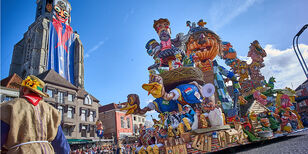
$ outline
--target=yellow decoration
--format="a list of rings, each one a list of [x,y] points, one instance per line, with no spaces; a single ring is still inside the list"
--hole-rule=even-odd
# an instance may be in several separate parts
[[[191,127],[189,123],[188,118],[184,118],[182,119],[184,123],[184,124],[188,131],[191,130]]]
[[[156,144],[153,148],[153,150],[154,154],[159,154],[159,148]]]
[[[44,93],[43,94],[43,89],[45,85],[45,83],[35,76],[34,75],[30,75],[29,77],[28,75],[26,79],[22,81],[21,86],[29,88],[30,90],[45,97],[49,97],[48,94]]]
[[[142,146],[138,153],[139,154],[146,154],[146,152],[143,146]]]
[[[157,82],[153,82],[148,84],[144,84],[143,83],[142,88],[149,92],[150,95],[151,93],[153,97],[158,98],[162,97],[162,85]]]
[[[176,135],[179,136],[183,134],[184,132],[185,134],[184,127],[183,123],[180,123],[177,128],[177,130]]]
[[[127,103],[126,102],[126,107],[121,108],[120,110],[122,111],[123,110],[127,110],[126,115],[133,114],[134,114],[137,108],[138,108],[138,104],[134,104],[135,100],[134,101],[134,97],[129,97],[129,99]]]
[[[173,127],[171,126],[168,127],[168,132],[167,133],[169,137],[174,137],[175,136],[173,132]]]
[[[152,147],[150,146],[149,145],[146,149],[147,154],[154,154],[153,151]]]

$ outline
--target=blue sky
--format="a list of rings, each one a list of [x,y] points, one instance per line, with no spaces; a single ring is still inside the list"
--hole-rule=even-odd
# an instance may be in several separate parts
[[[152,1],[132,0],[128,1],[78,0],[70,0],[72,8],[71,16],[72,20],[71,25],[80,35],[85,50],[85,89],[99,99],[101,104],[126,101],[126,96],[131,93],[137,93],[140,97],[142,108],[151,98],[140,86],[148,81],[148,74],[147,67],[153,63],[153,59],[146,54],[145,43],[152,38],[159,40],[157,35],[152,26],[154,20],[161,18],[169,18],[173,38],[180,32],[187,33],[189,29],[185,25],[187,20],[196,21],[202,19],[208,23],[206,27],[214,31],[225,41],[230,41],[239,56],[247,56],[248,48],[252,41],[259,40],[261,46],[268,50],[268,59],[264,62],[272,67],[266,67],[264,72],[267,79],[271,76],[275,76],[279,86],[296,86],[305,80],[304,74],[298,66],[295,55],[291,49],[293,36],[308,22],[307,10],[308,6],[308,1],[300,0],[206,0],[186,1],[182,0],[164,1]],[[14,44],[21,40],[29,25],[34,22],[36,5],[35,0],[1,0],[1,79],[8,76],[12,53]],[[299,42],[305,58],[308,57],[308,30],[301,35]],[[283,63],[290,67],[282,67],[278,63]],[[296,69],[291,73],[287,69]],[[294,60],[287,62],[290,57]]]

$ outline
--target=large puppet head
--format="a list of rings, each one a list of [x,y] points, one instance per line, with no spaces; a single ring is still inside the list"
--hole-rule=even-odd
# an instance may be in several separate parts
[[[54,18],[55,18],[59,21],[66,24],[69,24],[70,14],[71,8],[70,4],[66,1],[60,0],[56,0],[54,3]]]
[[[170,23],[168,19],[159,18],[161,19],[157,20],[154,20],[153,28],[154,28],[159,36],[160,40],[163,41],[168,41],[171,37],[171,32],[170,27],[169,29]]]
[[[188,55],[195,54],[200,61],[211,60],[213,60],[220,51],[221,49],[221,41],[218,35],[216,34],[212,31],[207,28],[203,27],[204,25],[199,22],[197,28],[194,22],[192,26],[190,26],[190,22],[188,20],[187,24],[190,28],[188,41],[186,43],[186,54]]]

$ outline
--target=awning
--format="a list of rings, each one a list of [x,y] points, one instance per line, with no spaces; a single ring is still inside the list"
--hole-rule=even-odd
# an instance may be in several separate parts
[[[81,139],[67,139],[68,143],[71,144],[82,144],[95,143],[96,141]]]
[[[64,121],[63,125],[72,126],[76,126],[76,124],[75,123],[65,122]]]

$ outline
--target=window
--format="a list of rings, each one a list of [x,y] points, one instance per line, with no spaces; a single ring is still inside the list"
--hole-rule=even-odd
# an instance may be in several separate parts
[[[95,137],[95,128],[94,130],[95,126],[91,126],[90,129],[90,137]]]
[[[136,135],[138,132],[138,125],[136,124],[133,125],[133,130]]]
[[[59,112],[60,112],[62,118],[63,112],[63,107],[59,105],[58,108]]]
[[[130,128],[130,118],[126,118],[127,122],[127,128]]]
[[[124,119],[124,117],[121,117],[121,128],[125,128]]]
[[[72,94],[68,94],[68,101],[73,102],[73,95]]]
[[[73,118],[73,108],[72,107],[68,107],[67,116],[69,118]]]
[[[85,98],[84,103],[85,104],[91,105],[92,104],[92,100],[88,94]]]
[[[86,116],[85,113],[86,115],[86,110],[81,110],[81,120],[85,121],[86,120]]]
[[[3,100],[0,101],[5,102],[15,99],[14,98],[14,97],[7,96],[3,96],[2,100],[3,98]]]
[[[138,122],[141,122],[141,118],[139,116],[138,118]]]
[[[87,127],[83,125],[81,131],[81,137],[87,137],[86,128]]]
[[[58,92],[58,103],[64,103],[64,93],[62,92]]]
[[[71,132],[71,127],[63,127],[63,131],[65,136],[71,136],[72,130]]]
[[[47,89],[46,92],[49,96],[51,98],[53,98],[53,90],[49,89]]]
[[[144,122],[144,118],[142,118],[142,122]]]
[[[94,112],[92,111],[90,111],[89,120],[90,122],[94,122]]]
[[[134,117],[134,121],[136,121],[136,117],[134,115],[133,119]]]

